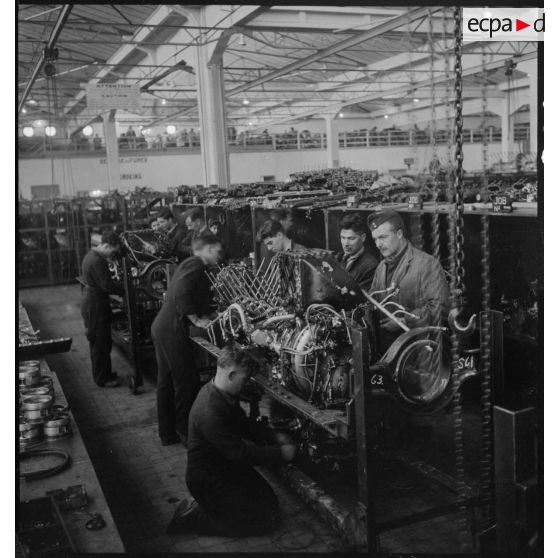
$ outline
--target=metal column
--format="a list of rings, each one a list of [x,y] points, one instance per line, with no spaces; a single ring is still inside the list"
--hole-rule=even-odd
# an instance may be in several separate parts
[[[199,46],[195,46],[198,105],[199,110],[202,174],[205,188],[215,184],[221,188],[228,188],[230,184],[230,175],[225,106],[224,101],[224,85],[222,55],[211,57],[213,44],[203,44],[203,33]],[[203,8],[200,12],[200,25],[205,25],[205,16]]]
[[[339,168],[339,142],[337,121],[334,114],[324,116],[326,124],[327,150],[327,164],[329,168]]]
[[[104,131],[106,146],[106,154],[108,190],[115,190],[120,188],[120,172],[119,161],[118,140],[116,132],[115,119],[116,110],[112,110],[103,114]]]
[[[379,554],[379,535],[376,522],[374,503],[376,471],[377,459],[373,459],[376,448],[376,430],[370,415],[373,408],[369,369],[370,351],[366,328],[360,328],[351,330],[355,377],[355,419],[357,450],[358,484],[358,511],[359,519],[364,523],[366,546],[366,551],[372,555]]]
[[[128,375],[129,386],[132,390],[133,394],[137,394],[137,389],[143,385],[143,372],[141,359],[139,354],[140,346],[138,331],[139,325],[135,297],[135,292],[133,286],[133,278],[129,262],[127,257],[121,258],[124,274],[125,300],[125,305],[127,317],[127,323],[129,331],[129,355],[134,365],[134,375]]]

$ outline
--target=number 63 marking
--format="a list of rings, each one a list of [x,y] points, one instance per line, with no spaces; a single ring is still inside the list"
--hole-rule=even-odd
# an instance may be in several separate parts
[[[370,379],[371,385],[384,385],[384,383],[383,376],[380,374],[375,374],[371,376],[371,381]]]

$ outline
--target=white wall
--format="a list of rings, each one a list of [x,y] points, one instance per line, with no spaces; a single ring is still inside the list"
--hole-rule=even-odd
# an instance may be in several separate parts
[[[78,191],[102,189],[107,189],[107,166],[104,158],[88,157],[67,157],[53,160],[54,177],[51,173],[51,159],[21,159],[18,164],[20,197],[31,199],[31,185],[60,184],[60,195],[74,196]],[[182,184],[193,185],[202,183],[201,157],[199,153],[189,154],[181,152],[171,153],[166,153],[120,157],[121,192],[133,189],[137,186],[149,187],[162,192]],[[263,176],[274,175],[277,181],[286,180],[291,172],[322,169],[328,167],[326,150],[311,149],[298,151],[282,151],[230,153],[231,183],[262,181]],[[428,146],[411,147],[381,147],[340,149],[340,165],[363,170],[377,170],[381,172],[405,169],[404,158],[413,158],[417,161],[411,170],[425,170],[432,157],[432,149]],[[482,144],[464,144],[464,167],[467,172],[482,169]],[[488,151],[488,161],[489,165],[501,159],[501,144],[490,144]],[[447,160],[448,152],[446,145],[437,148],[438,157],[442,161]],[[514,152],[507,155],[508,161],[513,158]]]

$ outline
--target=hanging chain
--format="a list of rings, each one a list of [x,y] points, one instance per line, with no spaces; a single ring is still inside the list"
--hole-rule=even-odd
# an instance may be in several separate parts
[[[492,395],[491,362],[491,333],[489,328],[490,290],[490,226],[488,214],[484,213],[481,218],[481,245],[482,253],[481,260],[482,302],[481,327],[481,389],[482,425],[481,493],[480,500],[485,530],[491,525],[493,520],[493,498],[492,455]],[[487,100],[487,78],[485,45],[482,44],[482,126],[483,136],[482,165],[483,177],[482,192],[483,198],[487,199],[488,178],[487,174],[488,158],[488,137],[486,119],[488,105]]]
[[[411,241],[414,246],[421,250],[424,248],[423,213],[422,209],[417,212],[414,212],[410,215]],[[418,152],[417,137],[416,132],[418,128],[417,123],[416,113],[413,108],[410,112],[410,125],[409,136],[413,138],[412,143],[412,158],[416,167],[419,168],[423,165],[419,160]],[[406,41],[410,44],[412,44],[413,36],[411,26],[412,21],[410,17],[410,8],[408,8],[408,17],[406,36]],[[409,67],[412,67],[412,57],[410,54],[409,61]]]
[[[448,27],[448,18],[446,10],[444,10],[443,23],[444,64],[445,88],[445,102],[446,130],[447,135],[446,139],[447,151],[446,155],[447,159],[446,164],[446,173],[447,186],[446,190],[449,191],[449,184],[451,180],[452,158],[452,145],[454,140],[450,114],[451,110],[450,105],[451,101],[450,88],[450,51],[448,45],[448,38],[449,34]]]
[[[430,61],[430,71],[431,85],[430,89],[431,101],[431,129],[432,161],[438,161],[438,164],[428,166],[433,182],[433,192],[434,210],[431,217],[432,255],[439,260],[440,258],[440,220],[438,210],[438,204],[440,191],[439,174],[439,163],[437,155],[437,142],[436,137],[437,129],[436,120],[435,97],[434,72],[435,56],[434,47],[432,9],[429,9],[428,14],[429,23],[428,30],[428,40],[431,52]]]
[[[463,159],[462,136],[463,121],[462,110],[462,38],[461,33],[462,21],[461,8],[455,6],[454,11],[455,96],[455,156],[456,164],[453,188],[455,197],[453,217],[450,221],[450,251],[452,271],[451,289],[452,301],[452,308],[461,307],[464,301],[464,285],[465,271],[464,267],[463,204]],[[452,328],[451,341],[453,404],[453,410],[452,414],[454,430],[455,456],[456,463],[455,468],[459,502],[458,513],[456,521],[460,537],[461,548],[464,552],[469,549],[470,532],[468,527],[467,508],[465,502],[466,494],[463,419],[463,412],[461,399],[460,376],[458,372],[459,356],[459,339]]]
[[[456,252],[455,269],[454,301],[460,306],[464,303],[465,287],[464,280],[465,276],[464,261],[464,224],[463,215],[464,211],[463,190],[463,110],[462,87],[462,52],[461,29],[456,26],[461,26],[461,13],[460,8],[456,8],[454,18],[456,27],[454,52],[455,56],[455,154],[456,165],[454,180],[455,208],[454,212],[455,228],[455,248]]]

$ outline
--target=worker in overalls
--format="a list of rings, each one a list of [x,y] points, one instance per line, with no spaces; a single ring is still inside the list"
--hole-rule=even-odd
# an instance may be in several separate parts
[[[116,374],[112,372],[110,354],[112,345],[111,326],[111,309],[109,299],[110,294],[124,295],[123,286],[113,281],[108,266],[108,260],[122,248],[118,233],[110,231],[103,234],[99,245],[91,248],[84,258],[82,264],[82,280],[85,287],[81,304],[81,311],[89,344],[93,378],[95,383],[101,387],[115,387],[119,385]]]
[[[211,233],[204,233],[192,240],[193,256],[181,262],[172,276],[163,305],[152,325],[151,332],[155,348],[158,371],[157,384],[157,407],[159,435],[162,445],[170,445],[181,441],[186,445],[188,433],[188,415],[200,387],[200,376],[195,364],[194,348],[190,340],[190,326],[205,328],[210,322],[210,317],[214,312],[211,284],[206,272],[211,265],[215,265],[219,260],[222,248],[220,240]]]

